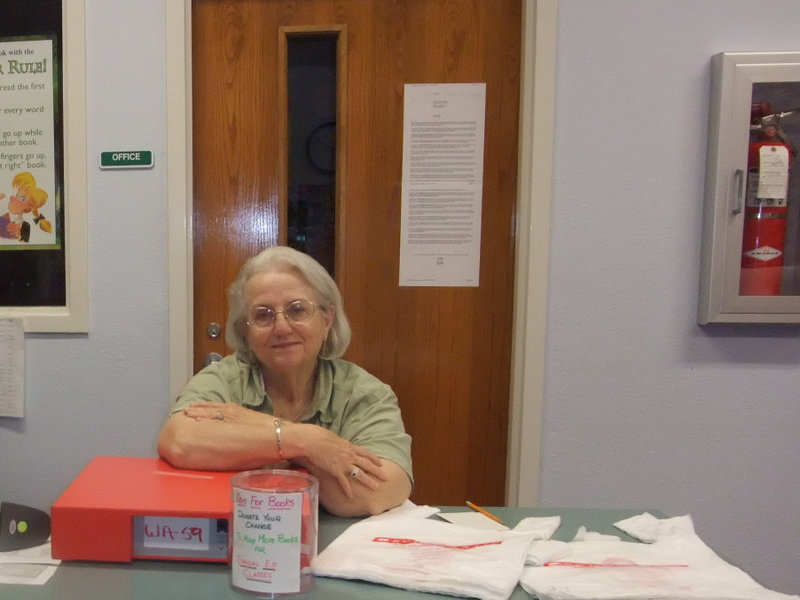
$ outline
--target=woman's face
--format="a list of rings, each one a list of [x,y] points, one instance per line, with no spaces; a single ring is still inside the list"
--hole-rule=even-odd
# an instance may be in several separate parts
[[[291,374],[301,369],[313,369],[333,320],[332,308],[327,311],[317,308],[310,320],[300,323],[294,322],[283,313],[277,315],[272,327],[259,327],[253,324],[246,325],[245,336],[249,346],[267,373]],[[266,308],[281,312],[291,303],[297,300],[307,300],[317,305],[318,298],[312,287],[296,274],[289,272],[255,273],[244,285],[245,316],[249,321],[255,310]]]

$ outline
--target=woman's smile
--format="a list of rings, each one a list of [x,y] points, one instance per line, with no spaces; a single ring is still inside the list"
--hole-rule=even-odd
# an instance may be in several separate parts
[[[299,341],[289,340],[291,341],[282,341],[274,342],[268,346],[272,348],[278,350],[283,350],[291,348],[303,344]]]

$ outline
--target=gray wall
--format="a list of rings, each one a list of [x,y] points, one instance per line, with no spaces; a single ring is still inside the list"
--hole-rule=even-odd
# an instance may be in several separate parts
[[[25,419],[0,419],[0,498],[46,509],[94,455],[154,455],[155,437],[167,411],[168,370],[166,176],[165,26],[163,0],[89,0],[86,4],[88,209],[87,213],[90,301],[90,333],[86,335],[27,334],[25,341]],[[156,165],[152,170],[101,171],[98,166],[101,151],[152,149]]]
[[[544,505],[649,507],[673,514],[692,514],[702,538],[765,584],[785,592],[800,593],[800,522],[796,510],[800,489],[800,443],[797,437],[800,342],[796,328],[728,326],[702,330],[695,323],[710,55],[727,50],[799,50],[800,5],[794,0],[560,0],[555,161],[541,500]],[[90,335],[27,335],[26,340],[25,420],[0,419],[0,497],[46,508],[94,455],[151,455],[167,401],[167,248],[164,0],[87,0],[89,211]],[[95,167],[102,150],[153,149],[157,165],[150,171],[108,172]]]
[[[552,234],[542,472],[540,499],[544,505],[656,507],[671,514],[691,514],[703,539],[769,587],[800,594],[800,519],[797,511],[800,494],[800,329],[796,326],[696,326],[696,316],[711,56],[719,51],[800,51],[800,3],[792,0],[561,0],[559,4]]]

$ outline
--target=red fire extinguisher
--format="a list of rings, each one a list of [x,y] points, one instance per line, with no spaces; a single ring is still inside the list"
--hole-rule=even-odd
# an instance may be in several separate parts
[[[781,138],[777,115],[769,115],[761,119],[759,138],[749,144],[748,163],[748,174],[743,233],[739,295],[752,295],[767,296],[780,295],[783,269],[786,227],[788,210],[788,190],[789,172],[793,148]]]

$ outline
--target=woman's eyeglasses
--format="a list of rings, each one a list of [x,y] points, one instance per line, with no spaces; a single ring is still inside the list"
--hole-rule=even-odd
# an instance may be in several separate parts
[[[283,314],[286,319],[292,323],[301,324],[309,321],[315,315],[318,305],[308,300],[300,299],[291,302],[282,309],[278,310],[268,307],[257,307],[253,309],[247,321],[248,326],[254,326],[258,328],[267,329],[272,328],[275,324],[279,314]]]

